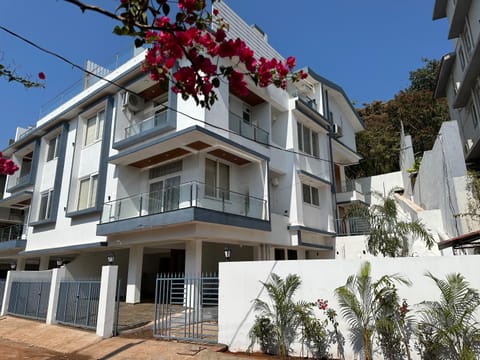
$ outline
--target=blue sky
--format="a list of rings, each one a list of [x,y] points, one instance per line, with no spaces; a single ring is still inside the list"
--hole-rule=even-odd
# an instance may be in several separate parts
[[[421,66],[421,57],[437,58],[453,49],[447,38],[447,20],[431,21],[434,0],[331,0],[225,0],[248,23],[259,25],[268,36],[270,43],[284,56],[295,55],[299,67],[308,66],[318,73],[342,86],[352,101],[358,105],[375,100],[388,100],[398,91],[408,86],[408,72]],[[58,53],[81,65],[88,59],[105,65],[114,60],[114,53],[129,51],[132,40],[111,34],[115,22],[100,15],[91,13],[82,14],[79,9],[60,0],[3,0],[0,15],[0,25],[14,31],[48,49]],[[20,85],[0,80],[0,104],[2,124],[0,135],[0,148],[6,147],[9,138],[14,137],[16,126],[26,126],[37,123],[42,106],[82,77],[82,73],[57,59],[42,53],[0,30],[0,58],[3,63],[15,67],[19,74],[29,74],[35,80],[38,72],[43,71],[47,77],[45,89],[25,89]],[[119,0],[91,0],[92,2],[113,10]]]

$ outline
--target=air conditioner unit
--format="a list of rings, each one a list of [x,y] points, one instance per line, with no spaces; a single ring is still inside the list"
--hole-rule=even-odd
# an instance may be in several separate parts
[[[467,154],[470,151],[473,146],[473,140],[471,139],[467,139],[465,145],[465,149]]]
[[[337,124],[333,124],[333,137],[336,138],[342,137],[343,135],[342,127],[341,126]]]
[[[131,111],[133,112],[137,112],[143,109],[144,105],[144,99],[139,96],[127,92],[124,96],[123,101],[123,106],[127,108]]]

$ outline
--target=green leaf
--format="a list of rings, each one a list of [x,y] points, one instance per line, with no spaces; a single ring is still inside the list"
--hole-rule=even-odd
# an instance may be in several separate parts
[[[212,81],[212,85],[216,88],[218,88],[220,86],[220,82],[219,78],[215,77],[217,78],[213,78]]]
[[[168,15],[170,11],[170,7],[168,3],[164,3],[162,7],[162,10],[165,16],[169,16]]]

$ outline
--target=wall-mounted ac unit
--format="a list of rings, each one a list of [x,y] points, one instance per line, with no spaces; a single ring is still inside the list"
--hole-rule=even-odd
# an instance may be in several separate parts
[[[337,124],[333,124],[333,136],[334,138],[338,138],[343,136],[343,131],[341,126]]]
[[[139,96],[136,95],[131,93],[125,93],[123,100],[123,106],[127,108],[131,111],[133,112],[137,112],[143,109],[144,105],[144,99]]]
[[[465,145],[465,150],[467,154],[470,151],[473,146],[473,140],[471,139],[467,139]]]

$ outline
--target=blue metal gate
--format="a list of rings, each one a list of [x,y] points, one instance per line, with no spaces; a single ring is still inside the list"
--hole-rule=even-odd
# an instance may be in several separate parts
[[[12,281],[10,293],[10,297],[8,309],[8,313],[14,315],[41,320],[45,320],[47,314],[51,281],[28,281],[23,280],[19,281]]]
[[[92,281],[61,281],[60,285],[56,316],[56,321],[64,324],[87,328],[91,329],[95,329],[97,324],[99,298],[100,292],[100,280]]]
[[[218,276],[214,274],[205,274],[193,276],[178,274],[166,274],[157,276],[156,285],[154,316],[154,336],[162,338],[214,343],[218,342]]]

